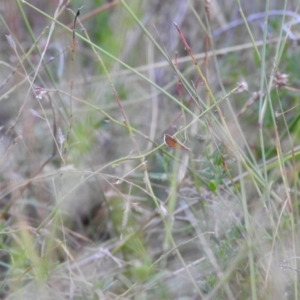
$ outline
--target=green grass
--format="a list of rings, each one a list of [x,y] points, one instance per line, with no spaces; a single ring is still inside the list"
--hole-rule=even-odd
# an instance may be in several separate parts
[[[4,4],[0,17],[3,40],[1,52],[0,95],[1,156],[0,161],[0,295],[2,299],[145,299],[299,299],[300,289],[298,277],[299,237],[299,99],[298,74],[299,48],[291,33],[296,34],[297,24],[288,29],[291,21],[298,19],[299,1],[255,1],[249,6],[246,1],[226,1],[226,5],[213,0],[205,11],[204,2],[194,1],[111,1],[93,1],[81,9],[72,40],[72,29],[68,28],[82,3],[70,0],[66,6],[58,6],[57,2],[41,3],[16,0],[10,5]],[[169,134],[191,149],[185,151],[164,145],[164,134]],[[237,25],[218,35],[231,21]],[[262,17],[252,21],[260,12]]]

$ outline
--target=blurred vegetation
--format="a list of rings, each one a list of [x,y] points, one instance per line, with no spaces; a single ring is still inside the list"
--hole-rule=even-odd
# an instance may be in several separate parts
[[[85,3],[76,0],[26,1],[0,1],[1,38],[0,107],[0,152],[0,299],[155,299],[300,299],[299,271],[299,122],[299,1],[206,1],[186,0],[148,1],[126,0],[112,1],[96,0]],[[165,134],[173,137],[168,143]]]

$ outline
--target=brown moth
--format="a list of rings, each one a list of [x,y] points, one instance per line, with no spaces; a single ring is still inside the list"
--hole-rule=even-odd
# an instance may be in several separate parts
[[[177,148],[181,150],[187,150],[189,151],[192,150],[181,143],[171,136],[167,134],[165,134],[164,137],[164,141],[167,146],[171,148]]]

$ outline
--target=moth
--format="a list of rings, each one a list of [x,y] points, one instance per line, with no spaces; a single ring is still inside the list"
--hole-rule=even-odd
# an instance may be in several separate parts
[[[165,134],[164,137],[164,141],[167,146],[171,148],[174,148],[182,150],[187,150],[189,151],[192,150],[181,143],[171,136],[167,134]]]

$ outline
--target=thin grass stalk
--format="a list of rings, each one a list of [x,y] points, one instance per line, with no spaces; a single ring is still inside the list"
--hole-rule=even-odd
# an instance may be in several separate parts
[[[75,57],[76,43],[75,34],[77,17],[81,14],[80,13],[81,7],[77,12],[74,18],[74,23],[72,31],[72,40],[70,49],[71,51],[70,73],[70,82],[69,103],[69,124],[66,136],[65,146],[63,152],[63,158],[62,163],[63,161],[64,165],[67,159],[67,153],[69,146],[69,141],[71,133],[73,126],[73,91],[75,71]]]
[[[179,77],[177,73],[177,84],[176,82],[177,87],[177,91],[179,99],[179,101],[184,105],[181,108],[181,114],[183,118],[183,127],[186,128],[187,122],[186,116],[183,107],[188,105],[186,105],[184,104],[182,92],[182,85],[180,77]],[[177,58],[177,53],[175,53],[175,57],[174,66],[177,71],[178,72],[179,72]],[[186,138],[186,133],[185,135],[185,140]],[[193,97],[190,98],[193,99]]]
[[[149,32],[142,24],[134,13],[126,3],[124,0],[119,0],[120,2],[126,10],[131,16],[139,26],[147,37],[148,37],[155,46],[167,61],[171,64],[171,62],[168,56],[165,52],[156,41]]]
[[[139,155],[141,156],[141,153],[137,143],[134,137],[132,128],[130,124],[129,120],[126,115],[125,111],[122,106],[117,90],[115,88],[111,78],[107,69],[104,63],[104,62],[99,54],[96,50],[93,43],[92,43],[86,30],[81,24],[82,27],[88,41],[90,41],[92,49],[104,72],[106,76],[113,91],[114,96],[120,110],[124,119],[125,125],[128,130],[131,139]],[[144,162],[143,158],[140,158],[143,160],[140,162]]]
[[[289,185],[287,180],[282,155],[281,144],[279,139],[278,118],[279,117],[275,116],[276,120],[276,128],[275,132],[276,140],[276,148],[279,166],[282,180],[283,180],[283,184],[285,188],[286,196],[286,201],[289,212],[289,216],[291,225],[292,236],[293,246],[293,252],[296,256],[296,246],[297,248],[296,241],[296,230],[295,226],[296,226],[294,218],[292,202],[291,203],[290,190]],[[297,294],[298,294],[297,283],[298,275],[299,274],[295,273],[294,281],[294,285],[295,299],[298,299]],[[295,259],[293,262],[295,266],[297,266],[297,262]]]
[[[255,40],[252,33],[247,21],[246,17],[245,16],[241,5],[240,0],[236,0],[236,1],[238,5],[240,14],[241,14],[242,18],[244,21],[245,26],[248,32],[250,38],[254,47],[256,53],[260,61],[263,59],[260,54],[256,45]],[[266,27],[267,22],[266,24],[264,24]],[[266,15],[268,15],[267,12]],[[266,18],[267,20],[267,17]]]
[[[243,209],[243,213],[245,220],[246,236],[246,240],[248,248],[247,250],[248,254],[249,265],[250,271],[251,293],[251,299],[256,300],[257,298],[257,294],[256,283],[257,279],[256,270],[254,262],[253,247],[253,242],[251,234],[251,229],[250,214],[248,210],[247,196],[246,193],[244,180],[242,177],[240,181],[241,193],[241,198]],[[242,172],[242,168],[240,163],[238,159],[237,162],[238,168],[240,175]]]
[[[196,290],[198,294],[201,298],[203,298],[203,294],[202,293],[189,270],[185,262],[180,253],[174,240],[171,232],[170,231],[169,238],[171,243],[177,255],[181,262],[181,263],[185,270],[188,276]],[[152,197],[154,200],[155,204],[157,208],[160,212],[161,217],[164,224],[164,226],[166,229],[167,231],[168,225],[165,218],[163,213],[162,212],[161,207],[157,200],[153,191],[152,187],[148,174],[148,172],[145,172],[145,181],[147,185],[149,191],[152,195]]]
[[[158,119],[158,110],[159,112],[158,105],[158,95],[157,95],[153,86],[150,87],[151,105],[151,116],[150,127],[149,136],[150,140],[154,140],[156,135]],[[153,46],[149,41],[148,52],[148,60],[152,65],[154,62],[154,55]],[[148,74],[149,72],[149,77],[151,81],[155,82],[155,74],[154,69],[149,69]],[[148,152],[151,148],[152,144],[150,141],[147,146],[147,150]]]
[[[237,127],[239,131],[240,132],[249,155],[252,160],[254,167],[257,167],[257,163],[247,141],[246,137],[244,136],[243,131],[238,121],[233,109],[230,101],[228,97],[226,97],[226,103],[230,110],[233,120]],[[214,62],[219,82],[224,94],[226,94],[226,92],[223,84],[218,66],[217,59],[216,57],[217,51],[215,50],[213,38],[212,40],[211,38],[210,42],[212,50],[211,51],[212,54],[215,53],[215,55],[212,55]],[[191,8],[200,24],[202,24],[202,22],[198,14],[192,6],[191,7]],[[211,29],[208,23],[208,28],[204,28],[208,33],[209,36],[211,36]]]
[[[265,70],[266,64],[265,66],[266,58],[266,44],[264,44],[262,48],[261,63],[260,89],[259,110],[259,118],[258,122],[259,130],[260,141],[262,160],[264,167],[263,173],[266,189],[267,203],[269,210],[271,207],[271,201],[270,196],[268,190],[268,176],[265,164],[266,160],[265,154],[265,150],[263,132],[263,123],[267,99],[264,94],[265,75]],[[267,35],[268,13],[269,1],[266,1],[266,7],[265,12],[266,10],[265,18],[263,36],[263,40],[266,41]]]
[[[148,83],[153,86],[163,94],[173,101],[181,107],[189,114],[200,122],[199,116],[195,115],[192,111],[185,106],[177,99],[169,93],[163,88],[162,88],[150,80],[139,72],[134,68],[131,67],[111,54],[100,47],[94,44],[86,38],[76,33],[76,36],[102,53],[106,56],[110,58],[118,63],[135,74],[143,80],[143,81]],[[62,27],[69,31],[71,31],[70,29],[63,24],[58,21],[54,19],[50,16],[46,14],[42,11],[31,5],[31,4],[24,0],[24,3],[41,14],[60,25]],[[180,75],[181,79],[188,86],[192,92],[193,90],[182,75]],[[214,107],[216,107],[217,103],[213,103],[209,109],[205,111],[207,112]],[[173,66],[172,62],[170,62],[172,66]],[[205,108],[205,104],[203,103],[203,104]]]
[[[52,25],[53,27],[55,22],[57,25],[57,20],[62,13],[65,9],[65,8],[71,1],[72,0],[67,0],[67,1],[64,6],[61,6],[62,2],[63,1],[59,0],[59,3],[56,11],[54,17],[50,17],[50,16],[44,13],[44,16],[48,16],[52,22],[51,26],[50,27],[50,32],[52,29]],[[23,18],[23,20],[31,38],[34,43],[35,43],[35,38],[27,18],[22,6],[20,2],[21,0],[17,0],[16,2],[19,10]],[[52,83],[55,88],[56,84],[51,72],[50,71],[48,67],[44,65],[45,66],[45,70],[48,77]],[[40,63],[42,63],[44,55],[42,51],[37,46],[36,49],[41,59],[40,58]],[[40,79],[45,87],[44,80],[40,77],[39,72],[35,72],[34,78],[36,76]],[[60,102],[65,112],[67,112],[63,101],[60,98]],[[32,67],[32,61],[28,60],[29,63]],[[25,3],[27,1],[22,1],[22,3]],[[45,49],[46,52],[47,47],[47,43]],[[59,10],[60,6],[62,8]]]
[[[172,233],[172,229],[174,221],[174,213],[177,201],[177,175],[179,170],[179,166],[180,162],[179,163],[178,159],[173,162],[172,166],[172,170],[170,178],[170,183],[168,201],[168,210],[166,224],[166,229],[165,236],[163,244],[163,249],[168,249],[170,240],[170,237]],[[179,158],[180,150],[176,148],[176,152],[175,154],[176,158]]]
[[[37,66],[35,72],[31,81],[30,82],[30,87],[25,97],[24,103],[19,111],[19,113],[14,124],[9,130],[15,127],[24,107],[29,95],[30,90],[33,90],[34,94],[36,93],[33,88],[33,84],[37,76],[38,76],[39,70],[41,66],[47,49],[50,42],[51,37],[54,30],[55,24],[55,22],[53,21],[50,27],[49,33],[45,44],[45,48],[41,55],[41,57]],[[58,17],[60,4],[54,14],[54,20]],[[23,12],[22,7],[19,2],[19,0],[16,2],[19,3],[19,7]],[[60,0],[60,3],[62,3],[62,0]]]
[[[283,137],[284,136],[279,134],[278,124],[278,120],[275,114],[276,122],[275,130],[277,150],[278,161],[281,173],[286,191],[286,202],[288,206],[291,213],[289,214],[290,218],[291,225],[292,231],[293,249],[293,253],[296,253],[297,245],[296,233],[295,222],[295,218],[292,209],[295,208],[297,212],[294,214],[298,217],[298,205],[292,205],[292,201],[290,195],[290,189],[287,180],[285,172],[283,170],[284,161],[283,156],[280,145],[280,142]],[[274,69],[273,73],[275,73],[278,65],[280,60],[283,53],[285,43],[278,42],[275,56],[274,61]],[[294,289],[295,299],[298,299],[298,276],[295,271],[294,280]],[[289,128],[285,118],[283,114],[285,126],[285,131],[288,135],[291,144],[292,150],[292,154],[294,154],[294,150],[292,141],[289,132]],[[280,33],[280,39],[283,35],[283,26],[285,19],[285,13],[282,19],[282,23]],[[293,168],[295,171],[295,158],[293,155]],[[287,7],[287,1],[285,0],[284,11],[286,11]],[[298,266],[297,260],[293,260],[297,270],[297,264]],[[297,189],[296,180],[294,182],[294,188]],[[284,41],[286,41],[288,35],[287,33]],[[295,193],[295,198],[297,204],[297,197]],[[300,4],[298,3],[298,9]],[[281,107],[281,103],[279,100],[280,105]],[[282,112],[282,106],[281,109]]]
[[[46,27],[37,38],[28,51],[20,58],[18,56],[19,62],[13,69],[10,75],[4,80],[0,86],[0,91],[12,77],[17,71],[20,66],[23,65],[24,62],[34,50],[36,48],[37,44],[40,39],[45,33],[47,29]],[[8,95],[7,93],[0,97],[0,101],[6,97],[4,96],[8,96]],[[0,15],[2,22],[4,22],[2,15]],[[27,81],[26,75],[25,78],[24,82]],[[14,51],[17,53],[17,50]]]
[[[53,122],[53,129],[52,129],[43,107],[40,101],[39,102],[39,103],[44,114],[45,118],[53,139],[52,153],[50,155],[31,176],[30,180],[20,188],[19,192],[13,197],[12,197],[2,210],[2,212],[4,215],[8,213],[13,204],[20,198],[27,188],[32,182],[35,178],[44,168],[55,156],[56,154],[56,149],[60,149],[59,148],[56,142],[57,127],[56,120],[55,112],[52,103],[51,97],[49,95],[48,97],[49,101],[52,112]],[[13,144],[15,144],[17,140],[16,138]]]
[[[200,217],[197,213],[192,211],[193,210],[188,207],[185,209],[185,213],[191,225],[199,238],[200,243],[203,250],[207,259],[212,267],[217,277],[219,282],[222,282],[222,286],[226,295],[228,299],[234,299],[234,296],[229,284],[228,284],[227,280],[224,280],[224,277],[222,269],[218,264],[218,260],[214,252],[211,248],[209,243],[206,238],[203,234],[201,226],[199,226],[199,222],[195,221]]]

